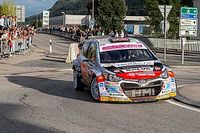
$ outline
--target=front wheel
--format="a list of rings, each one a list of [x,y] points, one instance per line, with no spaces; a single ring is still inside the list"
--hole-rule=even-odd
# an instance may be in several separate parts
[[[80,91],[84,90],[84,85],[81,81],[81,78],[78,74],[76,70],[74,70],[73,73],[73,85],[75,89],[75,90]]]
[[[91,92],[92,96],[95,100],[99,100],[100,98],[100,96],[98,84],[96,80],[96,79],[95,77],[92,81],[91,86]]]

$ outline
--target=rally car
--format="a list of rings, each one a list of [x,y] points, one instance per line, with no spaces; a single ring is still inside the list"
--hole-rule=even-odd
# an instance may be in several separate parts
[[[172,98],[176,96],[176,85],[175,76],[171,69],[162,63],[149,48],[146,44],[134,38],[107,38],[95,39],[87,40],[82,46],[79,54],[73,62],[73,85],[76,90],[84,90],[85,87],[90,89],[92,97],[96,100],[103,102],[135,102],[156,101],[158,100]]]

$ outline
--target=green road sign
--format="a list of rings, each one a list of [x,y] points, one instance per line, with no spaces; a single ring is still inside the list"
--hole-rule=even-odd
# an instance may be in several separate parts
[[[182,7],[181,10],[180,19],[179,34],[180,36],[185,37],[195,37],[197,36],[198,24],[198,9],[193,7]]]
[[[193,14],[197,15],[198,11],[198,9],[196,8],[186,7],[182,7],[181,10],[181,14]]]

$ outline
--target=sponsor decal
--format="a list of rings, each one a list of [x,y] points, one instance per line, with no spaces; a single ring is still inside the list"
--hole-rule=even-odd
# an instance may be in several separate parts
[[[123,94],[117,93],[110,93],[110,96],[125,96]]]
[[[171,92],[176,92],[176,88],[173,88],[172,87]]]
[[[123,73],[116,74],[117,76],[125,79],[146,79],[155,78],[159,77],[162,72],[160,71],[154,71],[156,72],[152,71],[139,71],[135,72],[131,72]]]
[[[134,68],[129,68],[121,71],[127,72],[131,72],[140,70],[145,71],[153,71],[153,67],[147,67],[143,66],[145,67],[137,66],[131,66]]]
[[[171,82],[175,82],[175,78],[171,78]]]
[[[121,71],[119,69],[115,69],[114,71],[115,73],[119,73]]]
[[[166,83],[168,84],[165,84],[165,90],[170,90],[171,88],[171,87],[170,83]]]
[[[158,99],[164,99],[169,98],[169,95],[167,94],[162,95],[158,96]]]
[[[113,66],[118,67],[131,66],[135,66],[133,67],[138,66],[138,67],[141,66],[139,67],[144,66],[153,66],[154,65],[154,61],[143,61],[139,62],[135,62],[121,63],[113,63],[115,64],[111,63],[101,64],[102,67],[108,67]]]
[[[155,71],[161,71],[161,68],[157,66],[155,66],[154,70],[155,68]]]
[[[103,46],[100,47],[100,52],[104,52],[109,51],[118,50],[133,49],[140,49],[145,48],[146,49],[142,43],[120,43],[122,44],[119,43],[117,44],[107,44]]]
[[[109,101],[109,97],[103,96],[101,98],[100,96],[100,101]]]
[[[113,86],[118,86],[120,84],[117,82],[106,82],[106,86],[108,87]]]
[[[166,94],[167,93],[171,91],[169,90],[162,90],[162,94]]]
[[[105,91],[103,92],[101,92],[100,95],[103,96],[109,96],[109,94]]]
[[[108,87],[107,89],[108,93],[111,93],[109,94],[114,93],[119,93],[119,89],[121,88],[117,87]]]
[[[100,82],[99,84],[99,88],[101,88],[105,87],[105,83],[104,82]]]

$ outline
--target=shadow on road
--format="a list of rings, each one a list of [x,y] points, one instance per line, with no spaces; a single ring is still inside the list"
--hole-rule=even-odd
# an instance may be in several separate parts
[[[24,76],[7,76],[8,81],[12,82],[12,83],[20,85],[24,87],[34,89],[46,94],[62,97],[67,98],[78,100],[80,100],[90,102],[94,102],[94,101],[89,91],[75,91],[73,88],[73,86],[72,81],[55,80],[51,79],[38,77]]]
[[[17,113],[22,111],[23,110],[27,109],[27,106],[25,109],[25,107],[14,104],[0,104],[0,121],[1,119],[0,126],[0,133],[64,133],[64,131],[60,131],[51,127],[52,128],[42,127],[38,125],[40,124],[34,125],[34,124],[23,121],[19,118]]]
[[[42,59],[40,60],[53,62],[60,63],[65,63],[65,60],[55,59]]]

